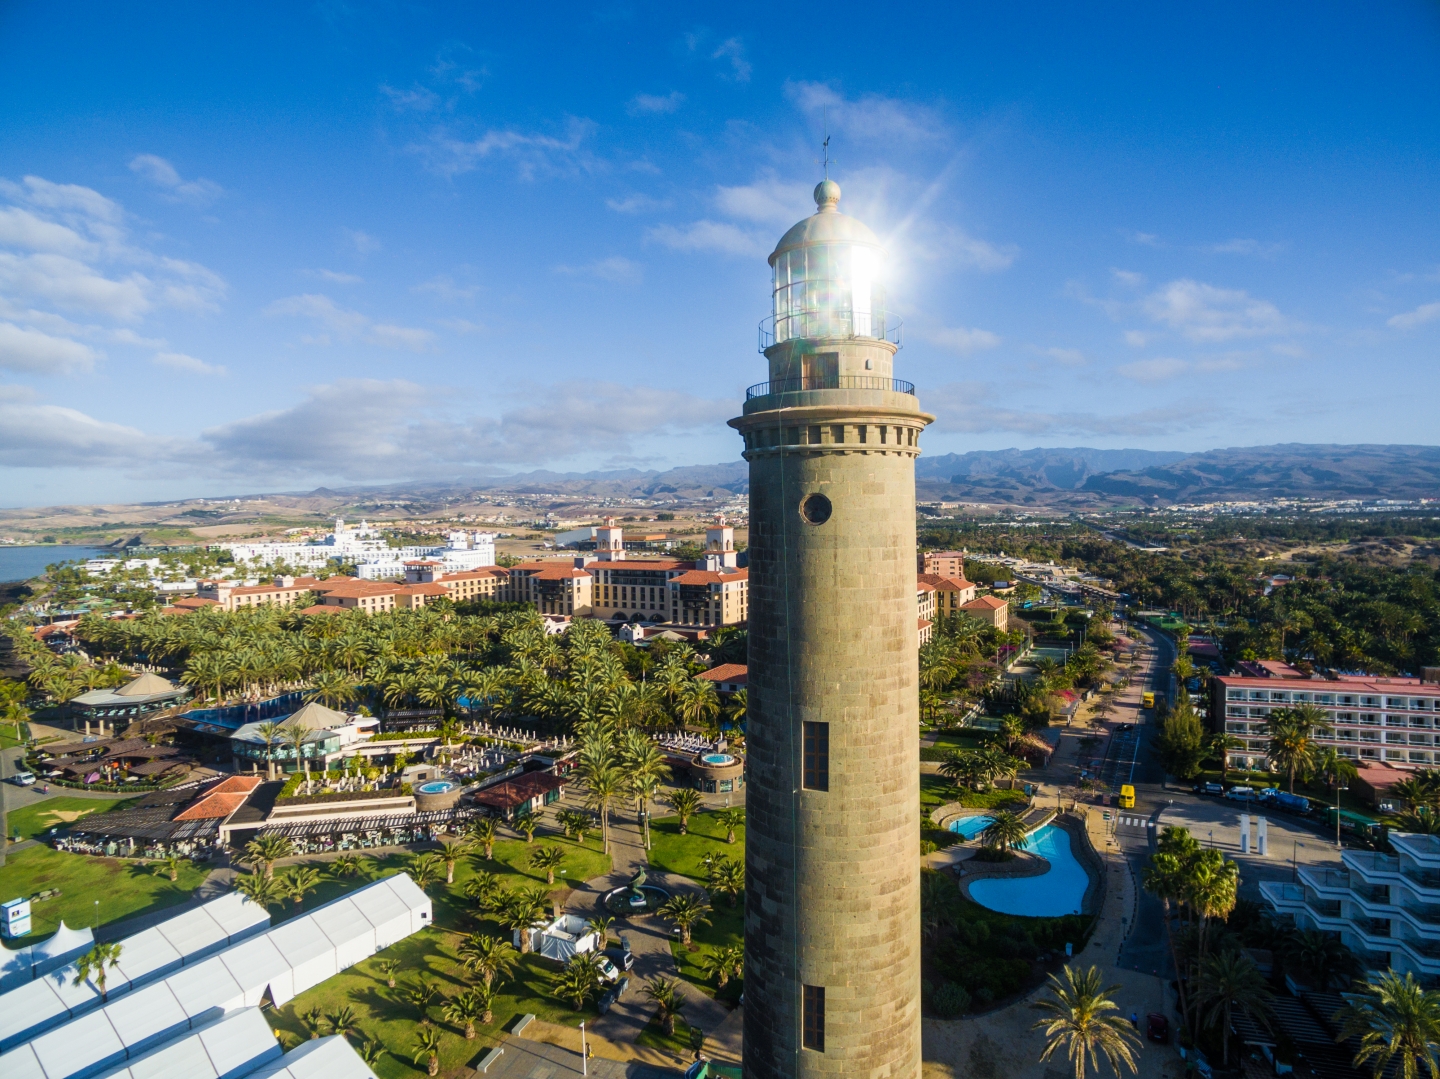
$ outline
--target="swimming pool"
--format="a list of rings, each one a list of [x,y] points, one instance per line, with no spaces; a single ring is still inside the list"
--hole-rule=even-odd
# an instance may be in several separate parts
[[[419,793],[430,795],[443,794],[456,790],[456,784],[452,782],[440,780],[426,783],[418,788]]]
[[[704,763],[711,765],[718,766],[728,765],[734,763],[735,759],[732,755],[721,753],[710,753],[702,756],[701,759]]]
[[[1064,829],[1050,825],[1035,831],[1023,848],[1048,860],[1051,870],[1039,876],[1019,878],[995,878],[978,880],[969,885],[970,896],[984,907],[1006,914],[1037,917],[1051,917],[1081,912],[1082,902],[1089,883],[1089,875],[1072,853],[1070,836]]]
[[[994,818],[990,816],[979,815],[958,818],[949,824],[949,830],[962,836],[967,840],[973,839],[982,831],[992,823]]]

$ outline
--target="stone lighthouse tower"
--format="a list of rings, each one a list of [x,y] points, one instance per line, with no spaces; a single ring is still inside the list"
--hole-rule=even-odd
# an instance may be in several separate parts
[[[914,1079],[920,1074],[919,802],[914,472],[920,433],[933,417],[922,412],[911,384],[892,378],[900,322],[887,311],[883,250],[868,226],[839,212],[840,186],[827,179],[814,189],[818,212],[789,229],[771,256],[774,314],[761,325],[761,347],[769,365],[769,381],[749,388],[742,416],[728,422],[743,435],[750,474],[747,858],[744,1068],[747,1079]]]

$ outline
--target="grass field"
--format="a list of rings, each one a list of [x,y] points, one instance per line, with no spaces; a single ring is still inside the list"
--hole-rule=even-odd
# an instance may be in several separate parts
[[[9,854],[4,867],[0,867],[0,895],[7,899],[31,896],[44,889],[60,889],[61,897],[35,903],[32,914],[35,935],[53,933],[62,919],[72,928],[94,927],[103,924],[184,902],[206,877],[210,869],[186,863],[175,883],[150,871],[149,867],[140,863],[61,852],[45,847],[35,847]]]
[[[708,876],[702,861],[708,854],[744,861],[745,830],[743,825],[736,829],[736,844],[727,844],[725,829],[718,824],[713,813],[707,812],[690,817],[689,834],[680,836],[678,818],[665,818],[652,822],[652,850],[649,857],[652,865],[690,878],[703,886]],[[704,970],[702,965],[707,955],[725,946],[744,944],[744,899],[741,895],[732,909],[727,896],[716,893],[712,899],[711,924],[692,929],[693,951],[674,939],[670,944],[682,978],[708,995],[731,1001],[737,1000],[743,988],[743,982],[731,979],[725,989],[717,992],[716,980]]]
[[[637,1037],[636,1044],[642,1046],[670,1053],[687,1062],[694,1056],[691,1044],[691,1029],[682,1016],[676,1018],[674,1035],[666,1035],[658,1021],[652,1019]]]
[[[595,1018],[593,1002],[579,1013],[552,993],[560,965],[530,954],[524,957],[513,979],[500,986],[491,1024],[477,1028],[477,1039],[465,1040],[462,1028],[442,1021],[442,1002],[472,984],[456,954],[467,933],[483,932],[511,939],[511,931],[479,913],[461,889],[479,870],[497,873],[506,888],[546,882],[544,873],[528,866],[529,853],[541,844],[558,846],[566,852],[566,877],[556,876],[555,893],[564,892],[566,880],[582,880],[609,872],[611,860],[599,850],[599,839],[591,837],[582,845],[559,836],[537,835],[534,845],[515,839],[496,842],[493,861],[486,861],[480,849],[456,865],[454,885],[434,884],[429,890],[435,909],[435,925],[308,991],[273,1014],[271,1021],[292,1047],[310,1035],[300,1016],[313,1011],[330,1015],[347,1003],[356,1011],[359,1035],[379,1041],[391,1051],[374,1069],[384,1079],[423,1074],[409,1059],[420,1014],[399,995],[424,975],[439,988],[441,996],[427,1011],[427,1018],[445,1035],[441,1052],[441,1075],[465,1075],[483,1049],[498,1043],[501,1030],[520,1014],[532,1013],[542,1020],[569,1025]],[[369,872],[362,878],[337,879],[328,875],[320,888],[299,908],[274,909],[277,920],[302,913],[373,880],[402,871],[410,857],[395,855],[367,861]],[[375,971],[376,960],[392,957],[403,963],[393,991]]]
[[[39,836],[52,828],[61,827],[91,813],[104,812],[131,807],[137,799],[130,798],[99,799],[70,796],[59,796],[9,812],[7,816],[7,830],[10,837],[17,835],[27,839]]]
[[[947,777],[937,774],[921,774],[921,815],[927,815],[934,809],[951,802],[956,802],[963,806],[981,808],[994,808],[1011,803],[1023,804],[1026,800],[1023,787],[1015,790],[996,788],[981,792],[956,788]]]

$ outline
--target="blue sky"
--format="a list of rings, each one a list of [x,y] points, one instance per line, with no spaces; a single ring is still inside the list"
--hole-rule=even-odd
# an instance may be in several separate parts
[[[928,453],[1042,444],[1189,449],[1280,442],[1435,442],[1440,364],[1440,7],[1434,4],[815,5],[67,4],[0,4],[0,505],[132,500],[550,469],[657,467],[738,459],[738,438],[723,424],[765,370],[754,341],[769,304],[766,256],[787,226],[811,211],[821,132],[828,123],[843,203],[888,241],[892,302],[906,322],[896,368],[939,418],[924,440]]]

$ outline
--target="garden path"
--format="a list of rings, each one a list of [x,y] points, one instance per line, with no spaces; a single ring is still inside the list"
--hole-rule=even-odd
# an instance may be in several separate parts
[[[652,976],[680,977],[670,946],[672,937],[664,921],[651,917],[617,919],[616,930],[627,936],[634,958],[629,989],[610,1011],[595,1022],[595,1032],[611,1044],[634,1043],[654,1015],[654,1004],[644,995],[643,986]],[[614,867],[609,875],[590,879],[573,892],[566,906],[570,912],[588,918],[597,915],[599,902],[608,891],[628,883],[638,869],[644,868],[649,881],[674,893],[700,888],[693,880],[649,866],[638,824],[628,815],[617,813],[610,826],[611,853]],[[681,1018],[707,1033],[706,1054],[717,1060],[740,1060],[739,1024],[725,1024],[731,1010],[688,983],[682,983],[687,1001]]]

